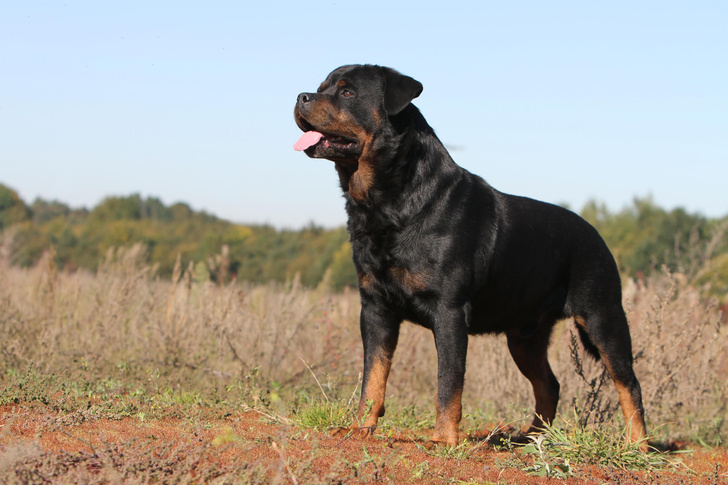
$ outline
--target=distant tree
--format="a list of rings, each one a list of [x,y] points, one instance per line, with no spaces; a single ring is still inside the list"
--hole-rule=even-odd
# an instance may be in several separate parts
[[[141,218],[151,219],[159,221],[168,222],[173,219],[173,212],[163,204],[159,198],[148,197],[146,200],[141,201],[140,208]]]
[[[617,213],[610,213],[605,205],[590,201],[584,207],[580,215],[595,226],[612,250],[623,272],[634,274],[639,271],[648,272],[665,264],[673,270],[678,270],[678,257],[689,250],[689,246],[705,240],[708,236],[708,222],[704,217],[694,214],[689,214],[680,207],[669,212],[657,206],[650,197],[634,199],[633,205]]]
[[[61,202],[36,199],[29,209],[12,189],[0,184],[0,229],[13,224],[16,228],[11,242],[10,258],[16,264],[26,266],[34,264],[51,245],[55,246],[56,263],[66,269],[84,268],[95,270],[109,248],[141,243],[145,245],[147,261],[157,265],[159,276],[171,276],[178,254],[185,268],[192,261],[196,268],[206,268],[205,279],[217,279],[224,283],[234,280],[257,283],[289,281],[298,275],[302,284],[314,288],[325,278],[332,289],[357,286],[357,277],[352,260],[348,234],[345,228],[327,229],[311,223],[299,230],[281,230],[268,225],[246,226],[228,222],[179,202],[167,207],[160,199],[133,194],[126,197],[108,197],[91,210],[70,208]],[[728,232],[728,216],[723,220],[710,220],[682,209],[663,210],[649,198],[635,198],[632,205],[613,213],[603,204],[590,200],[580,213],[596,227],[612,250],[623,274],[634,275],[639,271],[648,273],[664,264],[674,271],[680,272],[724,295],[728,284],[728,234],[722,240],[716,237],[722,227]],[[712,259],[706,264],[707,252]]]
[[[138,193],[127,197],[107,197],[98,205],[94,208],[90,214],[90,218],[95,221],[103,222],[125,220],[138,220],[142,218],[142,200]]]
[[[348,286],[356,288],[358,284],[358,280],[352,258],[352,250],[350,242],[345,242],[340,246],[339,250],[335,253],[330,267],[331,275],[331,285],[333,289],[340,290]]]
[[[30,207],[32,214],[33,222],[40,224],[42,224],[56,218],[62,217],[66,217],[72,212],[68,205],[62,203],[54,200],[49,202],[39,198],[37,198]]]
[[[30,211],[24,202],[21,200],[16,191],[0,183],[0,230],[10,226],[10,225],[28,220],[30,217]]]
[[[24,267],[30,266],[38,261],[44,252],[50,247],[51,243],[50,239],[39,226],[25,222],[15,226],[19,229],[15,234],[12,243],[10,257],[11,262],[16,265]]]
[[[172,220],[177,221],[181,221],[189,219],[192,215],[192,211],[190,207],[186,204],[182,203],[174,203],[169,209],[172,216]]]

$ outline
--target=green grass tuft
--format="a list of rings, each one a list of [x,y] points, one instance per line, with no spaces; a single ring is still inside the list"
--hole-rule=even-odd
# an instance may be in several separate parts
[[[523,447],[523,453],[534,459],[533,464],[523,470],[535,475],[563,478],[572,475],[572,464],[595,465],[633,471],[652,471],[676,466],[680,463],[673,454],[660,452],[656,450],[645,453],[638,450],[642,442],[634,443],[628,440],[625,434],[615,433],[613,428],[608,426],[588,427],[581,427],[572,422],[565,421],[563,427],[546,426],[543,434],[529,437],[531,442]]]
[[[311,402],[297,410],[295,422],[301,427],[323,431],[337,427],[347,427],[351,425],[353,415],[352,410],[346,401],[341,400],[333,401]]]

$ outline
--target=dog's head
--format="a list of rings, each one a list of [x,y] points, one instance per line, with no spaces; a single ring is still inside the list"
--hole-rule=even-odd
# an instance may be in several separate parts
[[[347,65],[334,70],[321,85],[316,93],[300,93],[294,111],[295,122],[305,132],[293,148],[304,151],[309,157],[329,159],[338,162],[357,162],[360,156],[370,150],[374,139],[389,123],[389,117],[397,115],[409,105],[422,91],[422,85],[417,81],[390,68],[371,65]]]

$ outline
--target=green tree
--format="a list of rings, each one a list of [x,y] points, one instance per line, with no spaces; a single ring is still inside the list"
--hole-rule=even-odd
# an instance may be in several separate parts
[[[104,222],[124,220],[138,220],[142,218],[142,201],[139,194],[134,194],[128,197],[107,197],[91,211],[90,218],[95,221]]]
[[[335,253],[330,267],[331,275],[331,285],[333,289],[340,290],[348,286],[356,288],[358,284],[358,280],[353,261],[351,244],[347,241],[340,246],[339,250]]]
[[[30,207],[32,214],[33,221],[38,224],[42,224],[54,219],[68,217],[71,212],[70,208],[67,205],[57,201],[53,201],[49,202],[39,198],[37,198]]]
[[[673,270],[679,270],[681,255],[689,252],[691,245],[704,243],[710,236],[709,221],[702,216],[687,213],[683,208],[677,208],[669,212],[657,206],[652,198],[635,198],[632,205],[617,213],[610,213],[605,205],[592,201],[587,203],[581,213],[584,218],[595,226],[612,250],[623,272],[634,274],[639,271],[648,272],[665,264]]]
[[[28,220],[30,216],[30,211],[24,202],[21,200],[16,191],[0,183],[0,231],[14,224]]]

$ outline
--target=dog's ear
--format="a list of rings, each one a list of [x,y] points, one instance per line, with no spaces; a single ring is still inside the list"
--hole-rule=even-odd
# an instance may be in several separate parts
[[[388,115],[392,116],[397,114],[403,110],[413,99],[419,96],[423,88],[422,84],[411,77],[401,74],[393,69],[385,68],[384,72],[385,78],[384,108]]]

